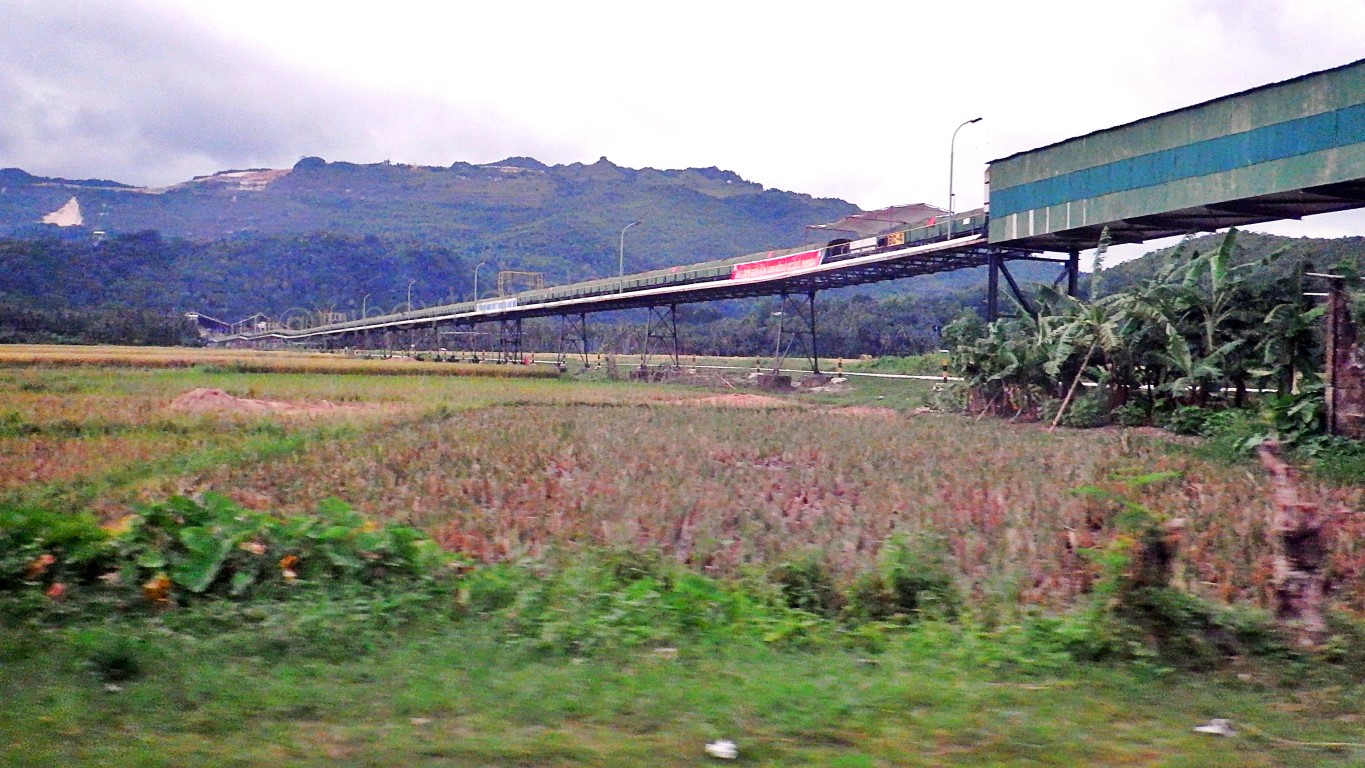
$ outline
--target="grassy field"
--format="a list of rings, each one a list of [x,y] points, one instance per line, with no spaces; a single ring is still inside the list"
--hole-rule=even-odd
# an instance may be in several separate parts
[[[1278,739],[1334,744],[1360,735],[1358,688],[1314,689],[1247,672],[1156,678],[1101,666],[1025,676],[994,668],[942,626],[906,631],[895,646],[873,656],[840,649],[792,651],[752,645],[682,648],[675,657],[649,652],[568,659],[536,653],[465,630],[405,639],[355,659],[266,658],[163,634],[144,675],[107,692],[72,650],[34,650],[5,662],[0,737],[8,765],[407,765],[680,766],[704,763],[703,744],[724,737],[738,742],[743,765],[879,766],[1009,765],[1258,766],[1358,765],[1364,749],[1296,746]],[[1230,718],[1242,731],[1233,739],[1195,733],[1191,727],[1217,716]]]
[[[0,351],[0,503],[70,513],[86,509],[110,525],[174,494],[221,493],[245,509],[302,517],[335,496],[373,523],[415,526],[462,560],[456,583],[358,593],[335,589],[260,604],[184,594],[181,608],[153,610],[93,583],[44,599],[40,584],[16,586],[0,637],[0,763],[19,765],[248,765],[281,763],[360,765],[697,765],[708,739],[735,738],[748,765],[1351,765],[1365,761],[1365,659],[1355,621],[1365,610],[1365,488],[1309,480],[1304,493],[1341,510],[1328,558],[1342,630],[1325,658],[1302,656],[1265,639],[1173,659],[1152,650],[1149,636],[1123,639],[1137,650],[1090,662],[1079,637],[1107,577],[1099,555],[1122,539],[1124,505],[1184,522],[1173,577],[1181,592],[1233,612],[1229,621],[1256,624],[1270,601],[1269,484],[1255,465],[1209,460],[1158,434],[1124,430],[1058,431],[923,412],[930,383],[858,379],[833,392],[794,394],[605,381],[597,371],[558,379],[367,375],[322,356],[81,349],[77,366],[53,348]],[[176,398],[200,388],[255,400],[341,406],[314,413],[174,409]],[[1232,719],[1240,735],[1227,739],[1190,730],[1213,716]],[[917,577],[922,603],[907,616],[894,580]]]

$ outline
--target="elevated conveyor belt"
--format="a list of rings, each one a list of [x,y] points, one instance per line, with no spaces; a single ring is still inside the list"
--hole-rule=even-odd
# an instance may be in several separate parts
[[[303,342],[360,333],[442,325],[461,325],[683,304],[726,299],[808,293],[834,288],[988,265],[993,260],[1032,258],[1030,252],[988,246],[985,236],[985,217],[979,212],[970,212],[945,221],[862,241],[773,251],[720,261],[550,288],[477,302],[465,302],[302,329],[281,329],[222,338],[225,342],[270,340]]]

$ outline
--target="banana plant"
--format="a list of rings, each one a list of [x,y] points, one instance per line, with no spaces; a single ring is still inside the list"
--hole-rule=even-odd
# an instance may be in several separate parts
[[[1077,350],[1084,348],[1084,354],[1051,426],[1054,430],[1065,414],[1082,379],[1097,351],[1112,352],[1123,346],[1123,339],[1119,331],[1119,319],[1115,311],[1117,300],[1113,297],[1106,297],[1088,303],[1072,298],[1072,310],[1058,328],[1054,356],[1047,365],[1048,372],[1055,376],[1060,376],[1062,365],[1073,356]]]
[[[1318,378],[1314,372],[1316,361],[1314,355],[1321,318],[1328,311],[1325,305],[1313,306],[1304,300],[1303,290],[1305,266],[1300,264],[1290,288],[1290,294],[1286,300],[1273,306],[1264,318],[1261,339],[1257,348],[1262,353],[1261,361],[1265,368],[1261,373],[1274,379],[1281,396],[1294,392],[1297,375],[1303,375],[1311,383]]]

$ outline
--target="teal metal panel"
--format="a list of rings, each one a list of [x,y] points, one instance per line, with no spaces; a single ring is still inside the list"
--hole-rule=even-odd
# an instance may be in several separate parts
[[[990,163],[990,240],[994,243],[1022,237],[1044,235],[1080,227],[1322,185],[1365,179],[1365,163],[1357,146],[1365,143],[1365,64],[1364,60],[1338,68],[1267,86],[999,160]]]
[[[1192,208],[1213,202],[1235,200],[1266,194],[1265,190],[1295,190],[1336,181],[1334,170],[1348,168],[1356,169],[1354,178],[1365,178],[1365,142],[1352,145],[1248,166],[1228,172],[1175,180],[1161,184],[1059,203],[1005,215],[992,214],[989,227],[991,242],[1001,242],[1082,227],[1100,225],[1139,215],[1133,212],[1163,212]]]
[[[1365,103],[1353,107],[1125,159],[1002,189],[992,188],[991,195],[991,215],[1000,216],[1055,205],[1064,201],[1099,197],[1117,192],[1202,176],[1347,145],[1365,142]],[[1251,194],[1268,194],[1281,189],[1268,189]],[[1327,178],[1317,183],[1329,183],[1338,179]]]
[[[990,162],[992,191],[1136,156],[1173,148],[1327,112],[1333,112],[1362,103],[1361,93],[1365,93],[1365,59],[1344,66],[1265,86],[1071,139]]]

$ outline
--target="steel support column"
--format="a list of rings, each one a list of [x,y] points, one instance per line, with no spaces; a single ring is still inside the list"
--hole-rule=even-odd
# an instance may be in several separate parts
[[[999,268],[1000,274],[1004,276],[1012,294],[1026,313],[1032,316],[1036,316],[1036,312],[1032,307],[1018,285],[1013,276],[1002,259],[999,263]]]
[[[807,293],[809,309],[810,350],[812,369],[812,373],[816,375],[820,375],[819,366],[819,355],[817,325],[816,296],[816,291],[812,290]]]
[[[670,343],[672,367],[676,369],[680,367],[680,347],[676,319],[676,305],[670,304],[665,307],[655,306],[650,307],[646,325],[646,329],[641,359],[641,368],[647,367],[651,353],[651,340],[656,339]]]
[[[787,350],[795,340],[801,340],[814,374],[819,374],[818,361],[818,348],[816,290],[806,292],[803,297],[794,297],[788,294],[782,294],[781,314],[779,318],[779,334],[785,334],[788,330],[786,321],[788,317],[798,318],[799,322],[791,331],[791,340],[787,345]],[[774,369],[780,368],[780,360],[786,357],[785,351],[778,351],[779,359],[774,362]]]
[[[561,368],[565,366],[570,352],[569,343],[576,343],[577,352],[581,357],[585,368],[589,366],[590,343],[586,313],[580,313],[575,316],[567,314],[561,316],[561,322],[559,338],[559,348],[557,358],[557,363]]]
[[[1002,257],[997,253],[993,252],[988,255],[988,292],[986,312],[986,319],[988,323],[996,321],[999,316],[999,270]]]
[[[1068,260],[1066,266],[1067,288],[1067,295],[1073,297],[1078,296],[1079,280],[1079,249],[1073,248],[1068,253]]]
[[[499,351],[498,362],[518,364],[521,362],[522,350],[522,323],[521,318],[510,320],[500,320]]]

